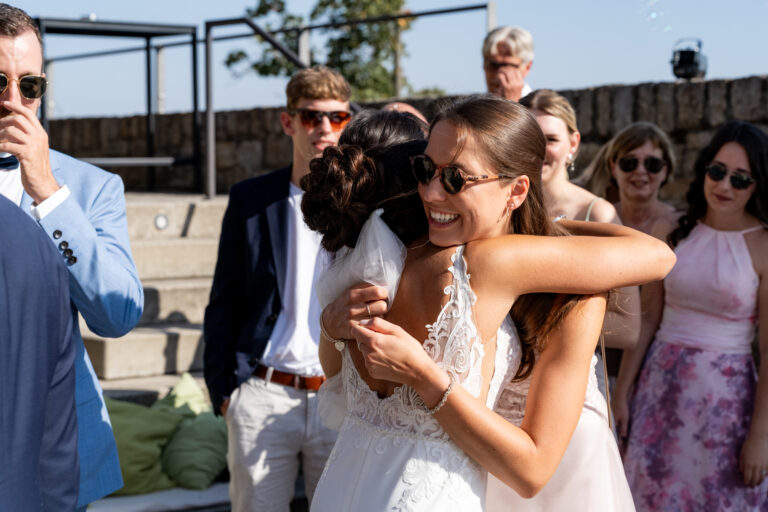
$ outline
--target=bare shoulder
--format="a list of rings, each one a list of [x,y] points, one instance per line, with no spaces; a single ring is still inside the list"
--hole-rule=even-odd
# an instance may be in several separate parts
[[[661,240],[666,240],[667,236],[678,226],[679,219],[684,213],[683,211],[671,209],[671,211],[664,215],[660,216],[654,224],[651,230],[651,235]]]
[[[610,223],[621,224],[616,208],[609,202],[602,198],[598,198],[593,205],[590,217],[591,221]]]

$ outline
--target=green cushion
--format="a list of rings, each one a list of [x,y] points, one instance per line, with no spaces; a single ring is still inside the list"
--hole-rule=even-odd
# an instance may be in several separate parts
[[[174,484],[162,470],[161,457],[162,450],[182,420],[182,416],[122,401],[105,398],[105,400],[112,424],[118,451],[124,483],[124,487],[113,494],[118,495],[141,494],[172,488]]]
[[[227,436],[227,430],[223,418],[214,416],[210,411],[201,414],[194,418],[185,420],[171,438],[163,452],[162,459],[163,471],[174,480],[176,484],[182,487],[201,490],[209,487],[226,466]]]
[[[212,411],[212,407],[208,402],[205,394],[192,376],[188,373],[184,373],[176,384],[167,396],[157,401],[152,405],[152,409],[156,409],[181,414],[186,417],[193,418],[203,412],[208,412]]]

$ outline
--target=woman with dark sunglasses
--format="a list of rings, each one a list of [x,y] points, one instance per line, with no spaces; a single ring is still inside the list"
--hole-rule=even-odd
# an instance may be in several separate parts
[[[596,194],[602,197],[609,197],[611,184],[616,188],[616,198],[611,198],[623,224],[649,234],[653,226],[660,218],[674,214],[674,208],[658,199],[659,191],[674,171],[675,159],[671,142],[665,133],[652,123],[642,121],[631,124],[618,133],[613,139],[603,146],[591,163],[577,181]]]
[[[643,288],[643,329],[637,348],[624,356],[616,388],[616,403],[629,404],[627,421],[623,420],[623,434],[629,433],[624,462],[638,510],[684,510],[763,511],[768,509],[768,367],[768,246],[768,136],[755,125],[734,121],[722,126],[699,155],[694,166],[694,179],[687,193],[688,209],[675,223],[663,218],[654,229],[654,235],[667,240],[677,253],[678,263],[664,281],[650,284]],[[757,322],[760,326],[758,347],[763,363],[757,378],[751,348]]]
[[[608,224],[563,222],[586,236],[570,237],[550,219],[543,205],[539,178],[546,143],[536,122],[520,105],[497,97],[471,98],[440,113],[432,125],[424,158],[410,158],[423,207],[406,212],[415,220],[428,218],[428,237],[405,237],[404,264],[394,299],[387,305],[387,291],[351,292],[328,307],[348,309],[341,325],[325,312],[321,348],[321,360],[330,379],[341,379],[346,400],[339,438],[314,495],[312,510],[483,510],[486,473],[476,464],[481,464],[525,497],[536,494],[557,468],[583,407],[590,365],[605,309],[604,296],[582,297],[552,293],[596,293],[611,287],[634,284],[666,273],[672,264],[671,252],[634,231]],[[339,145],[312,163],[302,207],[308,224],[323,234],[323,245],[330,250],[358,247],[341,258],[354,258],[360,246],[361,221],[380,203],[388,214],[387,178],[409,161],[401,151],[399,161],[390,154]],[[599,474],[600,494],[611,504],[603,509],[632,510],[632,504],[613,438],[604,421],[596,423],[604,453],[612,454],[614,464]],[[517,403],[524,420],[520,429],[490,410],[504,381],[512,378],[527,381],[527,399]],[[367,258],[363,269],[376,270],[388,258]],[[604,416],[605,404],[596,389],[589,397]],[[563,501],[584,502],[573,487]],[[511,330],[510,317],[520,333],[520,342]],[[597,253],[602,258],[599,270],[592,264]],[[335,278],[346,279],[341,266]],[[346,343],[341,338],[355,338],[358,343]]]

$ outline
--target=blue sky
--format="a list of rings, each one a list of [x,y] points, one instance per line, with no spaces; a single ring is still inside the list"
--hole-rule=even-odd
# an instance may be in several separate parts
[[[533,33],[537,52],[528,82],[535,88],[571,89],[606,84],[674,80],[669,62],[674,42],[685,37],[699,37],[709,61],[708,78],[732,78],[768,73],[768,30],[764,27],[768,18],[768,0],[733,0],[729,2],[702,0],[528,0],[524,2],[497,0],[497,23],[523,26]],[[404,74],[415,88],[438,86],[453,94],[484,91],[480,47],[487,28],[484,10],[418,19],[404,38],[409,56],[403,61]],[[57,63],[51,73],[55,117],[111,116],[141,113],[145,106],[143,53],[97,58]],[[246,7],[256,3],[233,0],[206,1],[196,0],[66,0],[11,0],[33,16],[73,18],[94,14],[99,20],[198,25],[201,37],[205,20],[241,17]],[[259,51],[251,39],[216,43],[214,50],[214,108],[224,110],[283,104],[285,79],[254,76],[235,77],[222,63],[228,52],[236,48]],[[166,106],[168,112],[188,111],[191,104],[189,50],[180,48],[167,50],[165,77],[167,95]],[[60,36],[47,36],[47,57],[141,45],[138,40]],[[407,7],[413,11],[478,4],[479,0],[408,0]],[[314,2],[310,0],[287,0],[289,10],[307,16]],[[215,36],[246,31],[245,26],[215,31]],[[108,86],[89,90],[94,74]],[[313,46],[322,48],[323,38],[318,33],[310,38]],[[200,80],[201,109],[204,105],[203,84]]]

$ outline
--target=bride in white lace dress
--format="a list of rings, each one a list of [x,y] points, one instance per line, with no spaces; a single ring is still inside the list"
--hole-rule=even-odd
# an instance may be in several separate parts
[[[517,297],[532,292],[589,293],[663,277],[675,260],[666,246],[625,228],[593,224],[577,226],[591,237],[533,237],[519,233],[553,234],[555,228],[545,217],[538,182],[545,142],[534,119],[514,103],[483,96],[453,107],[433,124],[427,153],[412,162],[429,222],[429,243],[419,243],[407,252],[399,286],[386,316],[398,326],[378,318],[351,328],[361,346],[348,342],[339,354],[332,343],[321,343],[321,356],[327,375],[342,388],[346,401],[338,440],[314,495],[312,510],[483,510],[487,468],[519,488],[532,487],[549,469],[525,468],[531,454],[545,458],[540,465],[556,466],[567,443],[582,402],[570,399],[573,391],[563,388],[565,426],[550,434],[552,418],[530,430],[543,429],[547,444],[518,428],[510,437],[509,424],[484,405],[494,403],[513,345],[502,326],[514,303],[520,317],[534,322],[525,326],[537,336],[579,338],[582,317],[590,320],[585,338],[598,334],[605,305],[601,297],[577,301],[574,296],[544,295],[539,306]],[[340,146],[338,150],[327,150],[308,176],[303,208],[308,225],[324,233],[324,243],[329,250],[355,246],[362,212],[388,197],[382,172],[395,168],[372,152]],[[393,367],[393,338],[407,338],[406,331],[425,341],[414,345],[434,366]],[[542,358],[568,359],[561,369],[569,376],[590,359],[595,346],[575,340],[564,356],[542,354]],[[399,229],[408,219],[397,219],[398,209],[387,204],[383,219],[406,241]],[[373,276],[393,258],[374,260],[366,256],[356,282],[372,269]],[[379,301],[353,295],[370,315],[382,314]],[[478,128],[472,125],[474,119],[490,120],[493,127]],[[594,253],[602,254],[601,268],[593,269]],[[341,262],[355,257],[357,249],[339,257]],[[346,279],[342,263],[333,279]],[[368,200],[355,203],[349,199],[367,196]],[[315,193],[316,208],[308,204]]]

